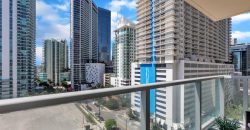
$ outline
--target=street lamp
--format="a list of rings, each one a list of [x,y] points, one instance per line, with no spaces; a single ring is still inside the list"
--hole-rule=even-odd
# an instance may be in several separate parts
[[[129,117],[128,116],[124,116],[126,121],[126,130],[127,130],[127,128]]]
[[[127,121],[128,119],[126,117],[126,130],[127,130]]]
[[[99,112],[99,118],[101,115],[101,109],[100,111],[101,107],[100,109],[100,104],[98,102]]]

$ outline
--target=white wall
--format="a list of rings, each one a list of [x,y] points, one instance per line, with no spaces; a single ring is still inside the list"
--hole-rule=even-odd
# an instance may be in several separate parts
[[[105,64],[99,63],[86,63],[85,65],[86,69],[85,71],[86,77],[86,81],[89,83],[93,82],[95,86],[96,85],[99,84],[103,84],[103,76],[105,72]]]

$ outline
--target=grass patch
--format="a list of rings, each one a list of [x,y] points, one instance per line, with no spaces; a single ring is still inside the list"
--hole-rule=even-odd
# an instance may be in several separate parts
[[[75,104],[77,108],[81,111],[86,118],[88,122],[92,123],[92,124],[96,125],[96,123],[94,119],[91,115],[87,113],[83,110],[82,109],[79,104]]]

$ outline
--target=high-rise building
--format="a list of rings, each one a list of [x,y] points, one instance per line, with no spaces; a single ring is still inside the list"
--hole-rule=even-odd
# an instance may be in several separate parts
[[[232,38],[231,41],[231,45],[236,45],[238,41],[237,38]]]
[[[109,63],[111,59],[111,26],[111,12],[108,10],[98,7],[98,58],[99,62]]]
[[[236,44],[231,46],[230,47],[230,52],[232,56],[232,62],[234,66],[235,71],[237,72],[241,72],[243,76],[247,76],[250,75],[250,58],[249,60],[250,54],[250,45],[248,44]]]
[[[113,32],[115,32],[115,40],[113,46],[113,61],[115,77],[111,77],[111,78],[115,78],[114,83],[110,83],[116,87],[132,85],[131,84],[131,79],[130,81],[131,75],[131,64],[135,58],[134,59],[135,49],[135,24],[134,24],[126,19],[124,18],[122,18],[119,24],[117,29]]]
[[[229,51],[229,47],[231,36],[231,20],[227,19],[216,22],[214,22],[206,16],[188,4],[183,0],[170,0],[166,1],[150,0],[139,0],[137,3],[137,19],[138,23],[136,27],[136,60],[137,62],[132,64],[131,77],[131,84],[134,85],[170,81],[174,80],[207,76],[226,74],[230,74],[234,71],[232,65],[224,63],[228,61]],[[150,91],[151,97],[150,112],[154,113],[157,124],[158,123],[165,129],[170,129],[174,126],[172,125],[181,123],[186,129],[193,129],[195,124],[192,119],[196,118],[190,113],[195,113],[194,108],[196,104],[194,98],[194,92],[190,89],[194,89],[194,85],[190,85],[190,87],[171,87],[153,90]],[[212,97],[216,92],[215,88],[208,87],[212,84],[216,84],[215,80],[210,82],[204,82],[202,91],[202,95],[207,95],[202,97],[202,104],[203,120],[202,124],[205,123],[211,114],[215,109],[216,100]],[[140,111],[140,93],[133,93],[131,98],[132,100],[132,109],[136,111]]]
[[[66,40],[62,40],[60,41],[53,39],[49,39],[44,41],[43,54],[43,60],[44,70],[47,75],[47,78],[52,81],[56,84],[60,84],[61,82],[61,77],[60,79],[61,73],[65,72],[68,68],[68,48]]]
[[[71,77],[72,87],[76,87],[80,85],[81,84],[85,83],[86,80],[85,75],[85,64],[88,63],[94,63],[98,61],[98,49],[97,45],[98,29],[98,11],[97,6],[91,1],[93,0],[71,0]]]
[[[36,12],[36,1],[32,0],[24,0],[20,1],[16,0],[1,0],[0,5],[1,9],[0,10],[0,33],[1,31],[0,40],[0,47],[1,45],[0,54],[1,54],[0,59],[1,64],[0,65],[0,74],[1,78],[0,85],[0,99],[10,98],[24,96],[26,95],[28,91],[32,89],[34,85],[35,69],[35,62],[34,64],[35,56],[35,42]]]

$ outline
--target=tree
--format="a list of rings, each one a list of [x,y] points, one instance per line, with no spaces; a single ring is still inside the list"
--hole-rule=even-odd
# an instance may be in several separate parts
[[[119,102],[121,107],[126,108],[130,107],[130,100],[131,102],[130,98],[128,98],[125,96],[120,96],[119,98]]]
[[[61,82],[62,86],[66,89],[68,88],[68,84],[67,84],[66,80],[65,80]]]
[[[106,102],[106,107],[107,107],[112,110],[118,109],[119,107],[119,102],[118,101],[114,99],[110,99],[110,100]]]
[[[236,130],[240,128],[240,124],[238,120],[231,120],[225,117],[223,118],[219,117],[215,119],[215,122],[219,129],[220,130]]]
[[[35,81],[39,84],[42,82],[39,78],[35,78]]]
[[[99,82],[96,86],[96,88],[103,88],[105,87],[101,84]]]
[[[152,130],[162,130],[161,127],[160,127],[156,124],[154,123],[152,127]]]
[[[162,130],[158,125],[154,123],[152,127],[152,130]]]
[[[111,88],[115,86],[109,84],[104,87],[106,88]]]
[[[136,118],[134,114],[133,113],[133,112],[131,108],[127,111],[127,114],[130,120],[131,119],[135,119]]]
[[[105,128],[108,130],[114,130],[117,126],[117,124],[115,120],[113,119],[107,119],[109,120],[105,121]]]
[[[48,87],[50,85],[46,82],[43,82],[39,83],[39,86]]]

